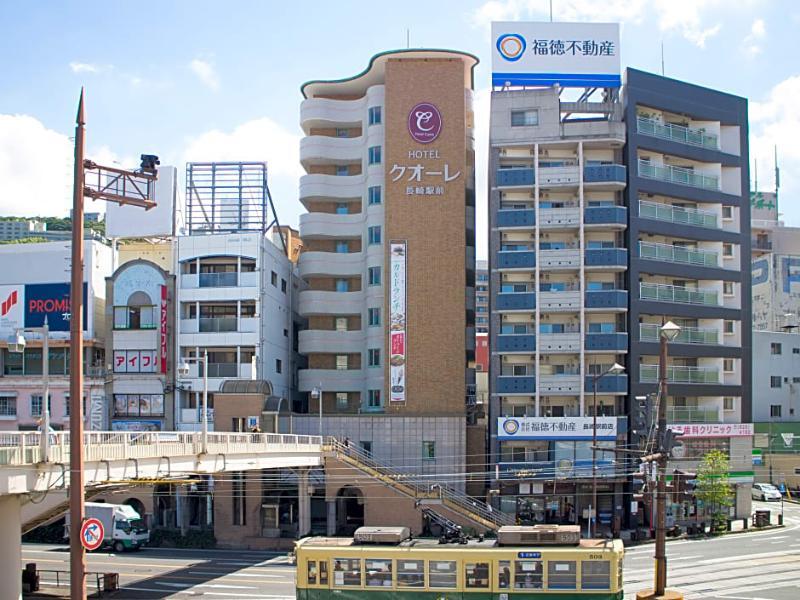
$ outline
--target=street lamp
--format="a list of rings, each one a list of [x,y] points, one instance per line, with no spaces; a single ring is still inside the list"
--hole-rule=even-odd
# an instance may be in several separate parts
[[[323,424],[323,419],[322,396],[321,383],[313,388],[312,387],[311,394],[311,399],[318,399],[319,411],[319,435],[322,436]]]
[[[615,362],[613,365],[603,372],[593,375],[593,420],[592,467],[592,478],[593,482],[592,505],[590,506],[589,517],[588,537],[596,536],[597,494],[597,467],[596,463],[597,441],[597,395],[598,381],[604,376],[609,374],[618,375],[624,372],[625,367]]]
[[[16,330],[14,335],[8,339],[8,351],[14,353],[23,353],[26,346],[26,340],[24,336],[24,332],[41,334],[43,338],[42,353],[42,374],[43,390],[42,413],[40,440],[40,453],[42,462],[49,462],[49,456],[50,409],[49,404],[49,328],[46,314],[43,325],[39,327],[21,328]]]
[[[201,448],[203,453],[207,453],[208,441],[208,361],[207,350],[203,350],[203,357],[193,357],[183,358],[177,369],[178,374],[183,377],[187,377],[190,372],[190,362],[203,363],[203,390],[201,410]]]

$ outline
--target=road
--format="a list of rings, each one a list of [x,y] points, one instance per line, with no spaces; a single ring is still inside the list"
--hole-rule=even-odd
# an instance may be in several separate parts
[[[267,552],[210,550],[145,549],[139,552],[116,555],[105,552],[88,554],[89,572],[119,572],[122,589],[114,598],[135,599],[187,598],[288,600],[294,598],[295,568],[288,563],[286,556]],[[754,533],[740,534],[705,540],[679,540],[668,543],[669,586],[684,591],[686,600],[797,600],[800,596],[800,505],[785,503],[785,528]],[[634,599],[636,591],[653,585],[653,544],[628,549],[625,560],[625,599]],[[68,553],[65,546],[23,545],[23,562],[36,562],[40,569],[68,569]],[[780,511],[780,504],[755,502],[753,507]],[[43,580],[45,584],[53,583],[53,576],[45,573]],[[43,590],[55,592],[57,588],[44,584]]]

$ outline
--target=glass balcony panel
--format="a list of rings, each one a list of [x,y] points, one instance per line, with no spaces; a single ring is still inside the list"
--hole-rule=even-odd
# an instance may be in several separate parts
[[[199,273],[199,287],[236,287],[238,284],[238,273],[234,272],[222,272],[218,273]]]
[[[719,228],[717,215],[709,211],[705,211],[696,209],[689,209],[653,202],[643,201],[639,200],[639,217],[664,221],[678,224],[682,224],[710,228]]]
[[[703,328],[683,327],[681,331],[674,341],[677,343],[702,344],[707,344],[714,345],[719,344],[719,330],[711,328]],[[656,324],[640,323],[640,341],[653,342],[659,342],[660,339],[659,334],[660,325]]]
[[[718,136],[707,133],[701,129],[693,128],[670,123],[662,123],[653,119],[639,116],[637,119],[637,132],[641,134],[686,144],[715,150],[719,149],[719,145]]]
[[[671,183],[711,190],[719,191],[719,178],[714,176],[710,176],[697,173],[690,169],[668,165],[658,165],[645,160],[639,159],[638,164],[638,175],[643,178],[655,179]]]
[[[498,169],[496,173],[496,186],[532,186],[534,183],[534,168],[510,168],[508,169]]]
[[[719,369],[710,367],[667,366],[667,381],[671,383],[702,384],[715,384],[719,383]],[[658,382],[658,365],[642,364],[640,367],[640,380],[643,382]]]
[[[640,282],[640,299],[667,302],[713,306],[720,306],[718,292],[714,290],[700,289],[695,289],[664,284]]]
[[[670,423],[715,423],[723,422],[718,409],[712,408],[708,409],[696,407],[667,407],[667,421]]]
[[[210,332],[233,332],[237,330],[237,317],[227,317],[205,318],[199,318],[199,332],[203,333]]]
[[[714,252],[702,250],[697,250],[674,245],[646,242],[639,242],[639,252],[640,258],[654,260],[692,265],[696,266],[715,267],[719,267],[719,255]]]

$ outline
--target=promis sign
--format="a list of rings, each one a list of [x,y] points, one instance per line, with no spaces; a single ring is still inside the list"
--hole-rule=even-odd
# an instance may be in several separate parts
[[[61,331],[66,332],[70,330],[71,307],[70,296],[70,283],[49,283],[45,284],[25,284],[25,327],[41,327],[46,316],[51,331]],[[88,302],[83,302],[83,329],[88,330],[87,313]],[[84,281],[83,288],[84,298],[88,300],[87,285]]]

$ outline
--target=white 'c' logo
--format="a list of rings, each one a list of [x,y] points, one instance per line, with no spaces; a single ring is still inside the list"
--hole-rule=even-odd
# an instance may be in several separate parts
[[[421,131],[426,132],[431,130],[434,126],[433,124],[429,127],[423,127],[423,123],[427,124],[431,122],[433,115],[432,111],[417,111],[415,114],[417,128]]]

